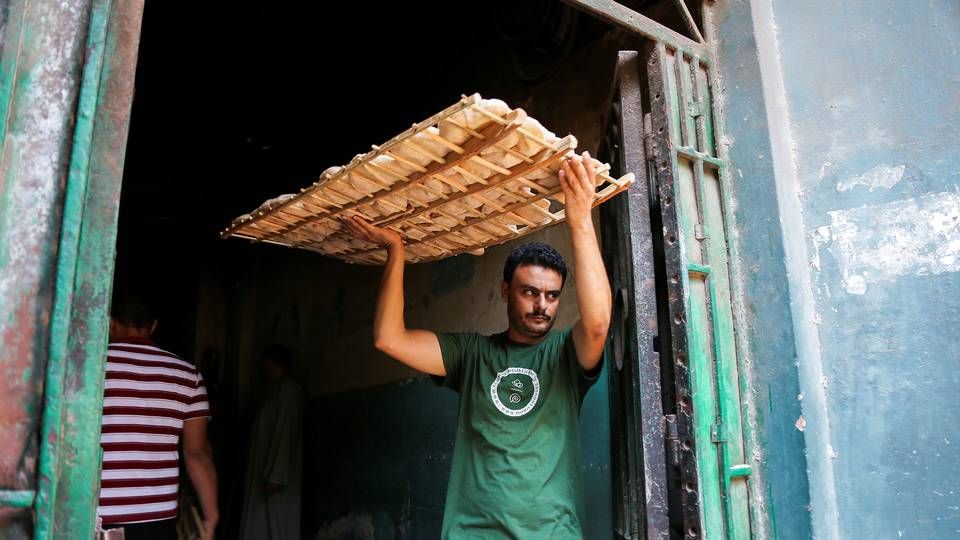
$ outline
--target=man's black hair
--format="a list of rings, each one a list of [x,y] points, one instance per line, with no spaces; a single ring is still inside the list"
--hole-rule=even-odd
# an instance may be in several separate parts
[[[557,271],[562,276],[562,285],[565,281],[567,276],[567,268],[563,258],[552,246],[537,242],[532,242],[520,246],[514,249],[507,258],[503,270],[503,281],[510,284],[515,271],[519,266],[528,265],[534,265],[539,266]]]
[[[155,310],[149,297],[142,292],[127,288],[121,288],[113,291],[110,317],[123,325],[141,329],[150,328],[157,318]]]
[[[290,349],[278,343],[274,343],[267,346],[264,350],[263,355],[263,359],[267,360],[268,359],[274,363],[284,368],[285,371],[290,372],[292,365],[292,355]]]

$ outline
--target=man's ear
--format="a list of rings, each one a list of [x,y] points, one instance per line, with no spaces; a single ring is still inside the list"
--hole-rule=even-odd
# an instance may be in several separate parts
[[[501,298],[503,302],[506,302],[508,298],[509,290],[509,284],[506,282],[504,280],[501,284]]]

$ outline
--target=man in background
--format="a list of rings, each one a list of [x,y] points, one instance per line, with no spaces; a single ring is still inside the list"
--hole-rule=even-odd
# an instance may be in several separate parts
[[[203,378],[194,366],[154,344],[151,338],[157,326],[157,318],[145,298],[121,289],[114,294],[109,333],[110,341],[107,353],[101,442],[103,456],[98,514],[104,529],[124,528],[126,539],[175,540],[178,509],[180,443],[183,443],[184,464],[202,506],[204,538],[212,538],[218,521],[216,473],[207,436],[209,408]]]
[[[263,395],[253,421],[248,449],[246,488],[240,538],[244,540],[300,540],[300,528],[302,453],[303,394],[301,388],[290,376],[292,357],[288,349],[280,345],[270,345],[263,354],[262,373],[266,383],[263,389]]]

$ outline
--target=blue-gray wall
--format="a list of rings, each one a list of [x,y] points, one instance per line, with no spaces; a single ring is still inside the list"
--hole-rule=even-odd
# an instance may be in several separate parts
[[[960,428],[955,404],[960,392],[960,204],[960,6],[953,0],[815,3],[778,0],[719,3],[716,21],[720,36],[731,159],[740,188],[738,215],[752,321],[769,316],[792,321],[792,331],[774,322],[773,345],[755,331],[751,337],[767,487],[773,493],[774,528],[782,539],[808,536],[800,515],[786,517],[782,500],[804,484],[796,474],[798,433],[803,428],[813,535],[820,538],[953,538],[960,530]],[[753,269],[771,273],[775,285],[789,290],[789,303],[763,279],[753,280]],[[789,365],[791,333],[797,356],[796,368]],[[791,414],[797,414],[794,433],[787,427]],[[773,469],[778,459],[788,472]]]

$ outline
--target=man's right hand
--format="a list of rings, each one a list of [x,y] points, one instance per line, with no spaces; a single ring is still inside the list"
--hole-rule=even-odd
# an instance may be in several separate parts
[[[348,230],[354,237],[374,244],[384,248],[402,247],[403,243],[402,238],[399,233],[391,229],[375,226],[359,216],[352,216],[343,220]]]
[[[374,345],[378,350],[416,370],[433,375],[446,375],[437,335],[430,331],[407,329],[404,320],[403,272],[404,268],[403,243],[402,237],[396,231],[383,227],[374,226],[361,217],[355,216],[343,220],[349,232],[357,238],[388,249],[388,255],[381,284],[373,326]]]

